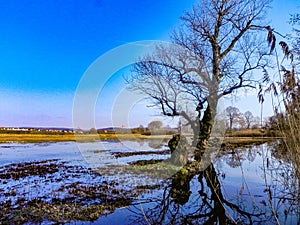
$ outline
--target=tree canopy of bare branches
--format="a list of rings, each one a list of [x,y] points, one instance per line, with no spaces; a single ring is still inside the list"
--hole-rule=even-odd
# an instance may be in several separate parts
[[[251,126],[251,125],[254,121],[254,117],[251,111],[247,111],[243,114],[247,127],[248,130]]]
[[[198,137],[197,148],[201,149],[206,145],[213,126],[213,121],[216,115],[218,102],[222,97],[233,93],[242,88],[254,87],[253,76],[253,71],[265,67],[268,62],[266,57],[269,53],[262,31],[272,29],[262,24],[263,19],[269,4],[269,0],[201,0],[190,12],[186,12],[181,18],[183,23],[171,33],[173,44],[158,46],[154,54],[146,56],[134,65],[131,76],[128,80],[131,89],[148,95],[155,105],[161,108],[162,114],[166,116],[183,116],[189,123]],[[192,111],[192,118],[188,112]]]
[[[238,108],[231,106],[230,106],[225,109],[227,118],[228,120],[228,127],[230,132],[231,132],[234,124],[237,123],[239,119],[241,114]]]

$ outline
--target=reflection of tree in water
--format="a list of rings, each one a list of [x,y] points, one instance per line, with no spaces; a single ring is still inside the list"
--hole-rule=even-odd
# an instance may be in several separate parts
[[[247,151],[246,157],[248,161],[253,162],[255,160],[256,156],[257,153],[255,148],[248,148]]]
[[[223,190],[216,171],[214,165],[210,164],[204,171],[200,171],[197,169],[198,165],[194,163],[189,165],[173,176],[171,180],[171,184],[166,187],[161,198],[153,200],[154,207],[146,209],[144,209],[145,217],[140,217],[139,220],[135,220],[135,223],[142,224],[208,224],[251,224],[255,219],[264,214],[257,208],[248,212],[240,205],[232,203],[224,197]],[[198,182],[197,186],[193,183],[192,187],[197,187],[197,190],[192,190],[191,182]]]
[[[153,148],[154,149],[161,149],[165,144],[166,146],[166,141],[161,139],[151,139],[153,140],[149,139],[151,140],[147,140],[149,147]]]
[[[136,143],[137,143],[142,147],[143,147],[147,144],[150,147],[154,149],[160,149],[165,145],[167,144],[167,140],[162,139],[158,138],[159,139],[136,139]]]
[[[280,202],[289,206],[288,210],[284,211],[286,217],[289,214],[300,215],[300,178],[297,176],[296,169],[299,165],[300,162],[293,160],[286,150],[284,146],[280,143],[274,143],[271,153],[271,158],[268,154],[263,155],[265,163],[265,169],[267,174],[273,178],[273,182],[267,186],[275,186],[278,188],[274,189],[269,198],[276,198],[280,201],[278,203],[274,204],[274,208],[280,207]],[[295,224],[300,224],[300,221],[298,217],[298,223]],[[272,157],[277,160],[272,160]]]
[[[151,198],[150,205],[143,205],[144,209],[143,214],[134,222],[140,224],[299,224],[299,198],[297,186],[294,186],[297,182],[289,164],[284,164],[271,156],[270,152],[265,152],[266,148],[261,148],[261,155],[264,161],[261,170],[263,176],[270,175],[273,181],[267,180],[265,185],[261,184],[262,193],[250,192],[245,181],[243,185],[243,190],[236,194],[224,189],[228,187],[223,186],[220,179],[224,178],[215,168],[214,164],[210,164],[205,170],[200,170],[197,162],[190,163],[183,168],[172,177],[166,185],[161,196],[155,198]],[[233,161],[236,159],[241,162],[240,158],[244,159],[251,155],[259,150],[258,148],[248,148],[237,152],[239,157],[233,157],[229,153],[229,158]],[[293,215],[294,219],[290,220]]]
[[[254,161],[256,152],[252,149],[240,147],[241,148],[237,148],[231,147],[233,148],[227,148],[222,151],[218,154],[218,158],[221,158],[222,156],[222,160],[226,162],[230,167],[235,168],[239,167],[241,166],[243,161],[247,159],[251,162]]]
[[[283,213],[285,217],[293,215],[296,215],[298,220],[298,224],[300,224],[299,216],[300,208],[300,188],[299,184],[300,178],[297,176],[295,168],[300,165],[294,165],[300,163],[300,162],[295,162],[292,158],[288,153],[284,146],[280,142],[276,142],[266,145],[262,145],[258,147],[242,147],[235,150],[241,157],[235,157],[241,164],[245,157],[251,162],[253,162],[258,154],[262,159],[263,164],[261,168],[262,170],[262,175],[265,180],[265,188],[264,192],[267,193],[267,202],[263,201],[262,203],[267,205],[272,209],[272,213],[275,218],[279,218],[275,209],[285,208],[284,209]],[[226,159],[228,165],[234,168],[238,163],[228,163]],[[234,157],[229,156],[230,160]]]
[[[227,154],[226,161],[226,162],[230,167],[235,168],[240,167],[242,165],[242,161],[246,160],[244,159],[240,151],[234,152],[236,151],[234,151],[229,154]]]
[[[236,224],[236,222],[230,214],[228,210],[236,213],[240,219],[240,221],[251,224],[253,220],[253,217],[257,217],[263,214],[259,210],[250,212],[245,211],[242,207],[238,205],[226,200],[224,196],[222,191],[222,187],[215,169],[214,165],[210,164],[204,171],[199,171],[195,170],[193,175],[186,176],[179,176],[176,174],[172,180],[172,184],[170,190],[171,195],[175,203],[182,205],[187,203],[191,195],[191,191],[185,191],[190,189],[185,189],[188,185],[185,183],[189,183],[193,177],[191,176],[198,176],[199,187],[198,194],[199,192],[198,203],[194,206],[198,206],[184,216],[180,218],[180,223],[185,224]],[[185,199],[182,198],[182,193],[186,193]],[[185,177],[185,181],[181,178]]]

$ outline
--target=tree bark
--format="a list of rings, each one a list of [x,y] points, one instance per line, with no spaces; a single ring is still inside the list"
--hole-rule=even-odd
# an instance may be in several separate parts
[[[171,137],[173,138],[169,140],[168,145],[171,151],[171,163],[178,166],[184,166],[188,161],[188,143],[185,137],[182,136],[178,134]]]
[[[214,102],[210,104],[209,103],[204,113],[203,117],[200,122],[200,128],[197,143],[194,153],[194,156],[196,161],[200,161],[201,160],[204,153],[208,146],[209,141],[216,111],[216,103]]]

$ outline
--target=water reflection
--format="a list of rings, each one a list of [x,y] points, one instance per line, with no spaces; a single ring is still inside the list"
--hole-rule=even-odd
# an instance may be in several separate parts
[[[278,146],[274,144],[270,146],[264,145],[248,148],[242,148],[225,150],[219,154],[218,158],[203,171],[198,169],[197,163],[191,163],[172,177],[161,192],[152,193],[148,198],[147,204],[143,204],[142,214],[138,207],[133,210],[132,220],[134,224],[289,224],[300,224],[299,215],[299,193],[298,182],[294,173],[293,166],[287,156],[278,153]]]
[[[129,207],[117,209],[113,208],[108,216],[94,217],[94,222],[76,222],[76,224],[218,224],[284,224],[289,225],[300,224],[299,215],[299,184],[294,167],[297,162],[291,163],[294,161],[278,143],[241,148],[224,149],[219,151],[213,162],[204,170],[200,170],[196,162],[190,163],[166,181],[156,176],[154,180],[144,172],[140,174],[130,174],[128,170],[123,173],[110,175],[114,167],[104,170],[101,174],[90,171],[74,143],[50,143],[46,145],[26,144],[0,144],[0,154],[1,174],[14,174],[20,172],[25,176],[16,180],[4,177],[0,179],[2,191],[0,197],[2,213],[6,211],[2,207],[8,200],[13,204],[8,209],[12,211],[19,207],[16,202],[19,198],[26,198],[23,204],[31,207],[29,200],[38,199],[49,206],[57,208],[57,203],[52,201],[59,199],[72,199],[71,206],[94,207],[100,202],[106,207],[115,203],[118,207],[130,205]],[[97,155],[102,158],[107,155],[117,157],[119,161],[126,165],[138,159],[151,160],[163,159],[170,156],[170,152],[166,152],[166,147],[155,150],[151,148],[149,142],[101,142],[101,146],[97,143],[81,143],[88,155],[97,159]],[[125,204],[116,200],[121,198],[121,192],[129,199]],[[43,172],[42,176],[35,176],[37,170]],[[109,202],[103,200],[103,196],[108,196]],[[48,171],[43,169],[49,167],[48,162],[52,164]],[[73,218],[69,218],[70,224],[74,224]],[[32,170],[30,175],[27,170],[30,166]],[[92,201],[87,200],[93,195]],[[18,163],[17,167],[11,163]],[[59,203],[60,207],[66,203]],[[125,148],[129,145],[133,148]],[[4,221],[0,214],[0,220]],[[36,159],[34,164],[32,159]],[[109,165],[113,165],[110,160]],[[59,171],[54,173],[54,169]],[[82,201],[80,205],[77,201]],[[42,212],[44,217],[46,212]],[[63,221],[63,217],[58,221]],[[95,215],[94,211],[90,212]]]

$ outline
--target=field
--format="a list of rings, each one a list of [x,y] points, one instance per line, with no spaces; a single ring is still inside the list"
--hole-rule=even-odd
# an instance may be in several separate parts
[[[36,132],[34,133],[0,133],[0,143],[15,142],[29,143],[52,142],[79,141],[77,142],[90,142],[102,140],[132,140],[155,139],[164,139],[169,140],[173,135],[143,135],[138,133],[132,134],[128,133],[124,134],[117,134],[111,133],[103,134],[105,133],[97,134],[88,134],[58,133],[48,134]],[[257,144],[267,142],[276,139],[272,137],[266,137],[263,130],[257,129],[253,130],[249,129],[247,130],[241,130],[226,134],[224,141],[225,144],[229,143],[235,145],[241,145],[257,143]]]
[[[117,139],[123,140],[146,139],[167,139],[171,138],[171,135],[152,135],[130,134],[98,134],[100,135],[94,134],[59,134],[61,133],[51,134],[36,133],[28,134],[21,134],[1,133],[0,136],[0,143],[11,142],[26,142],[30,143],[51,142],[62,142],[69,141],[90,142],[100,140],[119,140]]]

